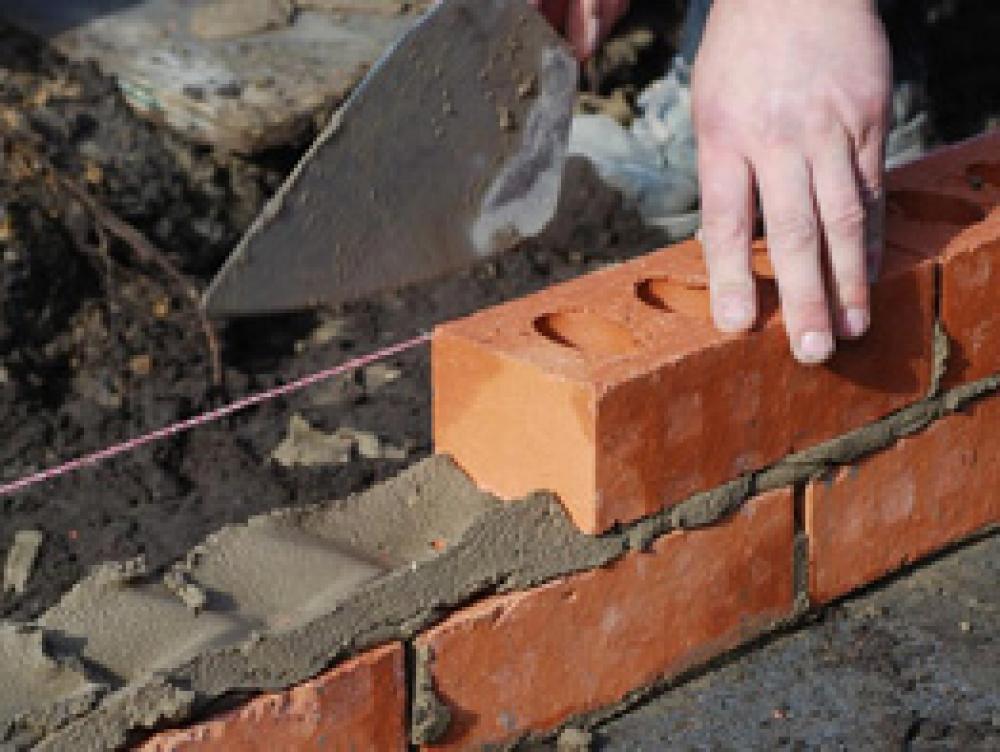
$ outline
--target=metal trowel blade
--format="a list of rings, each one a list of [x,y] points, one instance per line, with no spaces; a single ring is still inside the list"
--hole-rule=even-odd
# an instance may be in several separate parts
[[[209,314],[223,316],[285,311],[348,301],[440,275],[508,248],[545,228],[556,208],[577,81],[577,65],[568,47],[525,0],[442,0],[388,51],[346,102],[233,252],[204,297]]]

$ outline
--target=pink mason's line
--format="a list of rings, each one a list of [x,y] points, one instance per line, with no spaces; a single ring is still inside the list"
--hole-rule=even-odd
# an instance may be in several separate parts
[[[0,486],[0,498],[7,496],[35,485],[68,474],[85,467],[95,465],[114,457],[220,419],[245,409],[304,389],[317,383],[417,347],[429,341],[431,336],[428,332],[414,338],[360,357],[355,358],[335,367],[312,374],[278,387],[258,393],[199,415],[194,416],[152,432],[52,467]]]

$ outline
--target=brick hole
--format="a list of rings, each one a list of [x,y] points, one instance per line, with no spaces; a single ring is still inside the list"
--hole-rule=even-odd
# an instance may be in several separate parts
[[[901,189],[888,192],[888,212],[898,212],[906,219],[918,222],[967,226],[983,220],[986,216],[985,210],[973,202],[954,196],[922,191]]]
[[[636,296],[647,305],[662,311],[709,320],[711,316],[707,280],[697,277],[686,279],[676,279],[668,277],[659,277],[643,280],[636,285]]]
[[[628,329],[623,325],[586,311],[564,311],[540,316],[534,322],[534,328],[540,335],[557,344],[574,349],[586,356],[603,357],[628,354],[638,348],[638,344]]]
[[[966,170],[966,175],[970,182],[975,186],[988,185],[995,188],[1000,188],[1000,163],[996,162],[978,162],[970,165]]]

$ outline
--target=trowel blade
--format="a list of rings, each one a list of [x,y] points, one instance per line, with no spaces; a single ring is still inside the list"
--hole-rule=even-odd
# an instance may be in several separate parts
[[[525,0],[442,0],[382,58],[334,118],[237,247],[206,293],[204,304],[210,314],[221,316],[285,311],[347,301],[442,274],[508,248],[543,229],[555,212],[576,87],[577,65],[568,47]]]

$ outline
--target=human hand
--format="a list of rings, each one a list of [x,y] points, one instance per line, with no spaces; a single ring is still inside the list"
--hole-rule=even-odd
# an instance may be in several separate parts
[[[628,9],[629,0],[530,0],[531,4],[539,10],[559,32],[563,33],[580,60],[586,60],[594,54],[599,44]]]
[[[713,317],[719,329],[733,333],[751,328],[758,314],[750,248],[753,219],[753,186],[756,181],[763,207],[769,250],[781,298],[786,330],[794,356],[807,365],[827,360],[835,350],[835,337],[858,338],[868,329],[870,316],[868,282],[877,272],[881,256],[884,203],[882,199],[883,155],[891,92],[891,56],[886,36],[871,0],[715,0],[694,69],[692,89],[694,122],[698,139],[704,246],[710,281]]]

